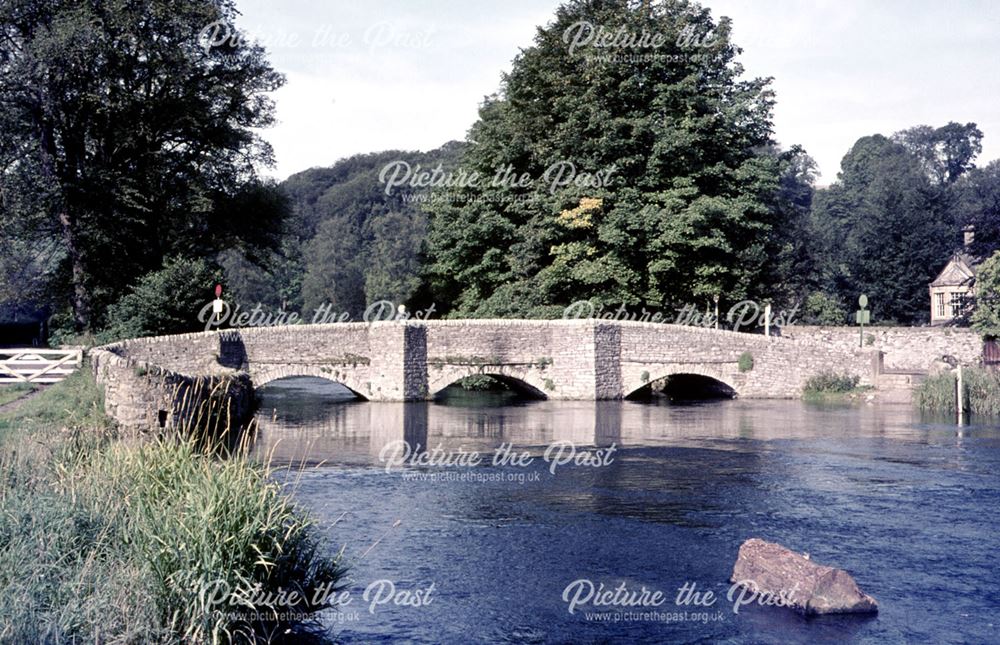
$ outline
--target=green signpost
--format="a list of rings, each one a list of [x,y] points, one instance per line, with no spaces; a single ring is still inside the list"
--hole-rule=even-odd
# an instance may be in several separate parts
[[[856,321],[860,326],[859,347],[863,347],[864,342],[863,328],[865,324],[870,324],[871,319],[869,310],[867,310],[868,300],[866,295],[862,294],[858,301],[860,309],[856,313]]]

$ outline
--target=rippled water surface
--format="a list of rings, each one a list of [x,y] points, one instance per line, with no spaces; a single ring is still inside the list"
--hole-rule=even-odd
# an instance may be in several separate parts
[[[818,408],[795,401],[728,401],[683,405],[631,402],[527,402],[500,396],[454,397],[444,403],[404,404],[352,402],[331,383],[290,378],[262,389],[258,450],[290,465],[297,498],[321,520],[332,545],[343,545],[352,573],[349,604],[324,619],[344,642],[405,640],[432,643],[818,643],[1000,643],[996,574],[1000,540],[996,515],[1000,501],[1000,433],[995,425],[965,426],[926,420],[906,406]],[[810,554],[812,560],[846,569],[881,604],[878,616],[805,618],[783,608],[744,606],[737,615],[725,597],[738,546],[748,537],[761,537]],[[586,607],[569,614],[563,591],[576,580],[664,592],[669,601],[657,608]],[[478,453],[488,462],[501,446],[534,457],[528,466],[459,465],[386,468],[383,458],[404,443],[443,454]],[[562,465],[551,472],[544,450],[560,440],[603,453],[604,465]],[[407,591],[432,589],[424,606],[378,604],[372,613],[363,592],[378,580],[391,580],[402,603]],[[686,584],[722,597],[709,608],[675,605],[677,589]]]

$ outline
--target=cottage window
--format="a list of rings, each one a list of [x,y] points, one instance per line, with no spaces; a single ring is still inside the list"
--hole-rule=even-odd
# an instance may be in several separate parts
[[[951,292],[951,318],[957,318],[963,314],[965,307],[965,294],[962,292]]]
[[[935,294],[935,299],[936,317],[940,318],[944,318],[946,315],[944,296],[946,294],[940,292]]]

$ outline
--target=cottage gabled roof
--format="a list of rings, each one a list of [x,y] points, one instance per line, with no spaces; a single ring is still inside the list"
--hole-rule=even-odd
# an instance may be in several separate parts
[[[952,286],[966,286],[970,285],[975,281],[976,269],[979,263],[977,259],[963,252],[958,252],[953,255],[947,264],[938,276],[930,285],[931,287]]]

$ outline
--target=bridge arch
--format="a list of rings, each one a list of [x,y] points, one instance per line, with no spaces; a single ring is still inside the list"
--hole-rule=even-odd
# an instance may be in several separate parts
[[[458,364],[438,364],[428,367],[428,392],[431,398],[437,398],[445,388],[467,377],[480,375],[489,376],[499,381],[518,393],[533,399],[549,399],[548,392],[552,384],[551,380],[547,381],[542,371],[530,365],[496,365],[474,366]]]
[[[371,396],[365,395],[369,388],[367,382],[362,382],[359,376],[352,374],[350,370],[340,370],[332,369],[326,366],[310,365],[290,365],[286,366],[270,366],[260,369],[251,369],[250,373],[251,381],[255,390],[282,379],[298,377],[309,377],[322,379],[343,386],[360,399],[369,400]]]
[[[703,364],[688,363],[684,364],[647,366],[636,376],[636,369],[628,370],[623,379],[625,398],[639,398],[651,390],[651,385],[666,382],[668,396],[673,389],[675,397],[685,399],[712,398],[735,398],[739,396],[742,380],[736,363],[715,363]]]
[[[650,394],[653,387],[663,387],[657,391],[675,401],[691,401],[715,399],[731,399],[737,396],[735,389],[716,378],[699,374],[677,373],[656,380],[630,394],[628,398],[638,398]]]

